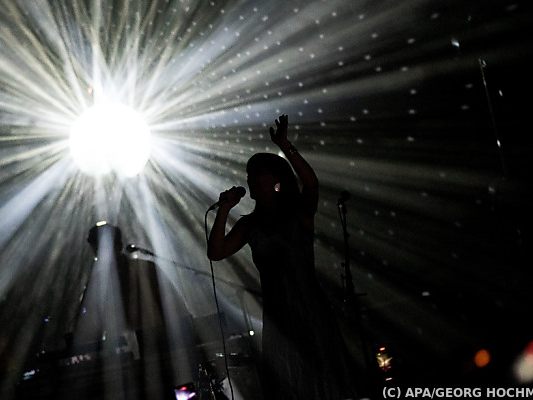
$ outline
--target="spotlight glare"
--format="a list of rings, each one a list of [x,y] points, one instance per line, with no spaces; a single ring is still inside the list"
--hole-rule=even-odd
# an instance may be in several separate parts
[[[150,129],[140,114],[130,108],[118,103],[101,103],[88,108],[74,123],[70,132],[70,146],[72,157],[81,170],[90,175],[101,175],[113,171],[123,176],[130,177],[137,175],[144,167],[150,155]]]

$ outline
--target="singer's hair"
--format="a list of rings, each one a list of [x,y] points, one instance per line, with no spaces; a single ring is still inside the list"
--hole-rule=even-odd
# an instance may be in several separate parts
[[[266,173],[270,174],[280,182],[281,190],[278,197],[279,201],[278,206],[281,213],[291,213],[295,211],[300,201],[301,194],[296,177],[288,161],[278,155],[270,153],[255,153],[248,161],[246,169],[248,175],[253,178]]]

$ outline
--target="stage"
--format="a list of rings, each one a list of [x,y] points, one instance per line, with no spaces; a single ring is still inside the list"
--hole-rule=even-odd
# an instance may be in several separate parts
[[[234,186],[244,195],[228,215],[228,228],[254,210],[245,166],[252,155],[264,152],[291,158],[273,142],[268,130],[283,113],[288,115],[288,140],[317,174],[319,197],[314,222],[314,261],[316,277],[342,335],[361,398],[382,398],[384,386],[530,387],[533,382],[533,330],[529,320],[533,279],[530,257],[532,217],[531,72],[531,6],[526,0],[481,2],[413,0],[399,1],[339,0],[287,1],[113,0],[33,1],[1,0],[0,15],[0,395],[1,399],[232,399],[261,400],[260,369],[263,322],[263,295],[260,276],[248,245],[229,258],[209,264],[206,237],[214,223],[220,193]],[[90,230],[97,225],[119,227],[122,241],[102,256],[89,240]]]

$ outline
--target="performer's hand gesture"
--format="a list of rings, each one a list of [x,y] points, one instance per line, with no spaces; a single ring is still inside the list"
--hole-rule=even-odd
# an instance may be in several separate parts
[[[276,128],[270,127],[270,132],[271,140],[277,145],[281,148],[289,143],[287,138],[288,124],[288,115],[283,114],[278,117],[280,118],[275,120]]]

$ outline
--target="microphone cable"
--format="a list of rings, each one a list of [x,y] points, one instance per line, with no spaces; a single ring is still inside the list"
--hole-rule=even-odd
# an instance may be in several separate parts
[[[212,284],[214,297],[217,313],[219,325],[220,332],[222,341],[224,361],[225,371],[227,376],[231,394],[231,400],[234,400],[234,393],[228,365],[226,345],[223,326],[220,311],[216,288],[215,278],[214,273],[213,264],[212,260],[209,260],[211,273]],[[208,232],[207,217],[211,209],[208,209],[205,214],[204,221],[204,227],[207,247],[209,244],[209,237]]]

